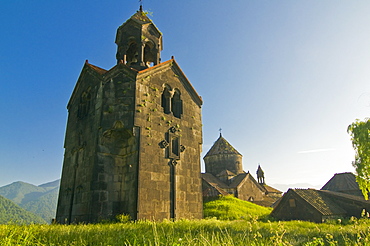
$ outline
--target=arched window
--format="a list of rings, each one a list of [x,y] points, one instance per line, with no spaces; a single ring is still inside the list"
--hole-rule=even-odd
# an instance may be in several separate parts
[[[144,47],[144,62],[147,67],[149,67],[153,65],[155,60],[153,49],[154,44],[150,42],[147,42]]]
[[[137,44],[135,42],[131,42],[128,49],[127,49],[126,53],[126,57],[127,65],[130,65],[136,63],[138,60],[138,51]]]
[[[162,94],[162,98],[161,106],[163,107],[164,111],[164,113],[169,114],[171,113],[171,99],[172,95],[171,91],[172,91],[170,87],[167,85],[166,84]]]
[[[171,100],[171,105],[172,111],[174,116],[178,118],[181,118],[182,112],[182,103],[181,96],[179,90],[176,89]]]
[[[87,116],[89,110],[91,97],[91,93],[90,92],[91,88],[89,87],[87,91],[85,91],[81,94],[80,99],[78,110],[78,118],[81,119],[82,119]]]
[[[162,101],[161,104],[164,110],[164,113],[168,114],[172,113],[174,117],[180,118],[183,112],[183,108],[182,104],[181,95],[180,91],[177,89],[171,89],[171,87],[167,85],[166,84],[161,97]]]

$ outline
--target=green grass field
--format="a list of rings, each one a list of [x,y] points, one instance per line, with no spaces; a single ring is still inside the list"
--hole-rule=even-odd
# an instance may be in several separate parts
[[[284,222],[264,222],[240,220],[226,221],[211,219],[195,221],[182,220],[174,222],[167,221],[159,222],[153,222],[143,221],[128,223],[77,225],[30,225],[26,226],[16,225],[0,225],[0,245],[370,245],[370,222],[366,220],[353,220],[345,225],[332,223],[319,224],[298,221]]]
[[[370,245],[370,219],[356,219],[338,220],[327,223],[317,224],[309,222],[295,221],[284,222],[270,221],[268,215],[272,209],[262,207],[231,197],[223,197],[217,200],[206,202],[204,206],[204,215],[209,219],[199,220],[184,220],[155,222],[147,221],[141,221],[121,223],[112,223],[69,225],[0,225],[0,245],[136,245],[239,245],[363,245]]]

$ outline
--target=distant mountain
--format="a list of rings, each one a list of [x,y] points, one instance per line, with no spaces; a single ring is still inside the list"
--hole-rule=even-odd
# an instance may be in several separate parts
[[[36,215],[31,212],[27,211],[16,204],[12,201],[4,197],[0,196],[0,224],[13,224],[11,223],[20,224],[26,224],[37,223],[46,224],[46,221],[39,216]]]
[[[285,192],[290,188],[300,188],[305,189],[310,188],[319,189],[322,187],[320,186],[314,185],[306,183],[297,183],[293,184],[272,184],[271,186],[283,192]]]
[[[56,180],[54,181],[37,186],[27,183],[19,181],[2,187],[0,187],[0,195],[14,202],[23,208],[40,216],[46,221],[50,223],[51,219],[55,217],[60,180]]]
[[[49,188],[54,189],[55,187],[59,187],[60,185],[60,179],[57,180],[43,184],[42,184],[37,187],[47,188],[45,189]]]

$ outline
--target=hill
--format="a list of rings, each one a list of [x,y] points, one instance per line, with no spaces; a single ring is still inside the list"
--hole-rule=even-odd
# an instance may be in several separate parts
[[[270,214],[272,210],[271,208],[263,207],[247,201],[241,200],[230,195],[231,196],[222,196],[215,200],[204,202],[204,218],[210,218],[215,217],[218,219],[224,220],[253,219],[261,219],[266,217]]]
[[[0,224],[7,224],[11,223],[20,224],[25,224],[38,223],[45,224],[46,222],[45,220],[31,212],[27,211],[16,204],[10,200],[0,196]]]
[[[310,188],[319,189],[323,186],[318,185],[314,185],[307,183],[296,183],[292,184],[272,184],[271,186],[283,192],[285,192],[290,188],[301,188],[305,189]]]
[[[2,187],[0,187],[0,195],[14,202],[21,207],[26,210],[34,213],[42,217],[45,221],[49,222],[55,217],[59,188],[60,180],[57,180],[50,182],[37,186],[27,183],[19,181]]]

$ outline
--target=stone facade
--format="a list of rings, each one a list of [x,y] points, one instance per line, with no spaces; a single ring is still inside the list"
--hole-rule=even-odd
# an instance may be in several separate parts
[[[257,175],[260,182],[257,182],[251,174],[243,170],[242,163],[242,156],[221,134],[204,158],[206,172],[202,174],[202,189],[203,197],[207,199],[212,199],[220,195],[233,195],[240,199],[256,203],[256,204],[264,206],[271,206],[275,201],[281,197],[281,192],[265,184],[263,171],[259,165]]]
[[[271,215],[277,219],[282,220],[305,220],[320,223],[328,220],[355,217],[360,218],[363,210],[368,211],[370,210],[370,201],[366,200],[362,197],[345,193],[326,190],[304,189],[289,189],[279,201],[275,205]]]
[[[81,222],[92,223],[107,219],[112,219],[119,214],[129,214],[132,219],[143,219],[158,220],[176,218],[203,218],[200,169],[200,157],[202,141],[201,107],[202,101],[174,59],[160,63],[160,53],[162,46],[162,35],[147,16],[140,10],[135,14],[118,29],[116,41],[118,47],[117,56],[117,65],[109,70],[102,69],[86,62],[68,104],[68,118],[65,141],[65,153],[56,219],[60,223],[76,223]]]

